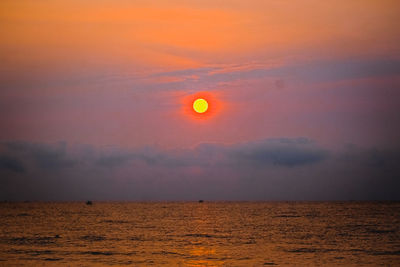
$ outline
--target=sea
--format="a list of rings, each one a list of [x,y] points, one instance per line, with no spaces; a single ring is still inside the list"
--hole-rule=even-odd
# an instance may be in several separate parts
[[[6,202],[0,203],[0,266],[263,266],[400,266],[400,202],[205,202],[93,202],[91,206],[83,202],[38,202],[18,203]]]

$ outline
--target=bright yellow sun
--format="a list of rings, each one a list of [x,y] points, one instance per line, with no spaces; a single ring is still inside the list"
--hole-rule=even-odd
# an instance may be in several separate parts
[[[205,99],[201,98],[197,98],[193,103],[193,108],[195,112],[199,113],[203,113],[207,111],[208,109],[208,103]]]

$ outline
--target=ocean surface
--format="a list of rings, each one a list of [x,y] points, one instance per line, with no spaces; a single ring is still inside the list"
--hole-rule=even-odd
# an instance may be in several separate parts
[[[177,266],[258,266],[281,265],[318,266],[323,265],[352,266],[383,265],[400,266],[400,202],[199,202],[120,203],[94,202],[92,206],[79,202],[68,203],[0,203],[0,266],[35,266],[52,265],[106,266],[113,265],[152,266],[168,265]]]

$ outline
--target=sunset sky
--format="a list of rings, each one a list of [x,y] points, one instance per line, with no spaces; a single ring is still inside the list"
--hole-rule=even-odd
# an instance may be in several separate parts
[[[95,1],[73,0],[1,0],[0,8],[0,200],[344,200],[400,199],[400,140],[400,58],[399,1],[382,0],[318,1],[229,0],[147,1],[103,0]],[[191,103],[197,96],[209,99],[210,110],[202,116],[193,112]]]

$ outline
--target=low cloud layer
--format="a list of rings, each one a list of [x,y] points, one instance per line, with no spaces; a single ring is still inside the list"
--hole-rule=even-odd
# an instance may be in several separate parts
[[[339,151],[328,151],[309,139],[303,138],[278,138],[246,143],[232,144],[204,143],[192,148],[168,150],[151,147],[127,150],[116,148],[97,148],[87,145],[69,145],[63,142],[50,144],[22,142],[3,142],[0,146],[0,199],[5,200],[83,200],[87,199],[102,200],[194,200],[198,199],[219,200],[303,200],[400,199],[395,189],[400,185],[398,179],[400,171],[396,164],[400,158],[400,152],[375,149],[364,149],[350,145]]]

